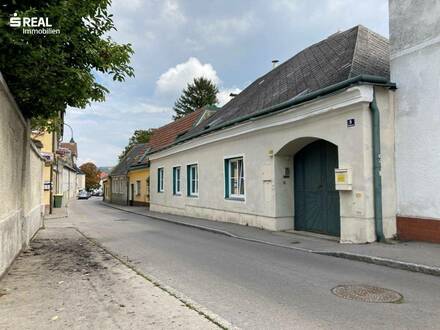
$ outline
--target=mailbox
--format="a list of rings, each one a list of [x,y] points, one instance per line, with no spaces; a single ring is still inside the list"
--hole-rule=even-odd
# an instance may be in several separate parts
[[[347,168],[343,169],[335,169],[335,189],[338,190],[352,190],[352,176],[351,169]]]

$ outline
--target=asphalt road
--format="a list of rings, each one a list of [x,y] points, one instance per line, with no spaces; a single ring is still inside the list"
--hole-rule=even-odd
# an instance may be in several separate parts
[[[151,219],[110,208],[104,205],[97,199],[75,201],[71,206],[69,220],[82,231],[116,254],[129,258],[136,269],[159,279],[241,328],[250,329],[306,329],[323,328],[346,329],[440,329],[440,278],[432,276],[326,256],[317,255],[245,241],[191,228]],[[395,290],[404,296],[403,302],[385,304],[360,302],[338,298],[330,292],[332,288],[342,284],[367,284]]]

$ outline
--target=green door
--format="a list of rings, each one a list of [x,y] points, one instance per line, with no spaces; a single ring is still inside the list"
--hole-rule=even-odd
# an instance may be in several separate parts
[[[338,167],[338,153],[337,146],[323,140],[319,140],[308,145],[299,151],[294,157],[295,221],[295,229],[327,234],[336,236],[340,236],[340,223],[339,192],[335,190],[334,175],[334,169]]]

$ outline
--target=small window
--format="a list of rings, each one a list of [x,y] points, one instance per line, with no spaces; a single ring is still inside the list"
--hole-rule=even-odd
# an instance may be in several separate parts
[[[173,168],[173,194],[176,195],[180,195],[181,193],[181,170],[180,166]]]
[[[164,168],[158,168],[158,192],[164,192]]]
[[[239,157],[237,158],[225,159],[225,192],[226,198],[231,198],[244,199],[245,195],[245,185],[244,166],[243,157]]]
[[[137,196],[141,195],[141,181],[137,180],[139,181],[136,181],[136,189],[135,193]]]
[[[198,171],[198,167],[197,163],[192,165],[188,165],[187,170],[187,183],[188,196],[198,196],[199,192],[199,182]]]

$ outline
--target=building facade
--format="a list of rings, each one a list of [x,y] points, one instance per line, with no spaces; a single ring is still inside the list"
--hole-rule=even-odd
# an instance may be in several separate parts
[[[146,185],[147,179],[146,174],[140,174],[137,172],[130,173],[130,166],[139,164],[149,149],[149,145],[146,143],[142,144],[138,144],[134,145],[114,168],[113,168],[108,177],[110,189],[109,193],[110,195],[107,201],[113,203],[123,205],[136,204],[132,202],[135,200],[146,203],[145,196],[137,194],[137,181],[140,181],[141,185],[140,189],[144,186],[143,191],[147,191]],[[130,182],[130,177],[132,178],[132,182]],[[129,190],[133,188],[133,191]]]
[[[440,72],[440,2],[435,0],[389,0],[390,26],[391,62],[391,79],[397,83],[396,98],[396,167],[397,189],[397,224],[399,235],[402,239],[422,240],[440,243],[440,199],[437,195],[440,184],[439,168],[440,164],[440,134],[438,133],[440,125],[440,86],[439,82]]]
[[[359,243],[394,237],[396,233],[396,216],[394,157],[394,122],[393,85],[389,80],[389,46],[387,40],[362,26],[335,34],[303,51],[258,79],[211,117],[196,124],[173,144],[149,155],[151,163],[151,210],[236,223],[274,230],[292,229],[327,234],[339,237],[341,242]]]

